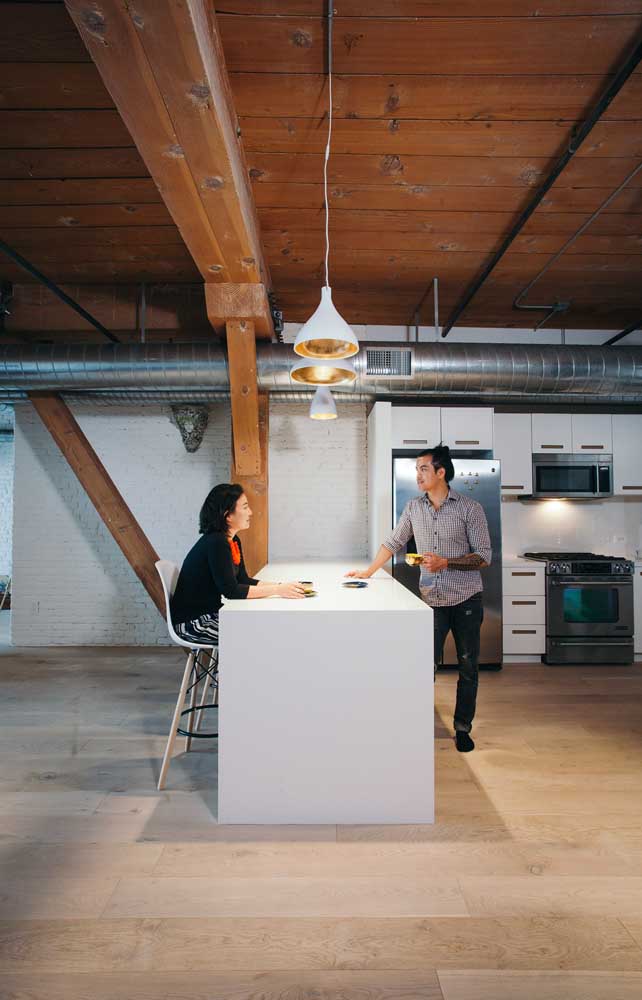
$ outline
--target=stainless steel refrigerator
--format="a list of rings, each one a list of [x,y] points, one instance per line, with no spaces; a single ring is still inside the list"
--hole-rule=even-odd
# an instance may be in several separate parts
[[[450,487],[478,501],[484,509],[488,523],[492,549],[492,564],[482,571],[484,618],[481,631],[480,667],[500,669],[502,661],[502,576],[501,529],[500,462],[492,459],[453,458],[455,475]],[[415,457],[393,457],[393,524],[396,524],[405,504],[420,493],[416,485]],[[419,567],[407,567],[404,560],[406,551],[417,551],[412,537],[406,546],[395,555],[393,561],[393,576],[419,597]],[[443,665],[456,665],[457,659],[452,635],[449,635],[444,650]]]

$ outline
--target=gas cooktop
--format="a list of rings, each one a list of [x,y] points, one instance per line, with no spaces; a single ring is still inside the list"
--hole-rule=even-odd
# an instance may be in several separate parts
[[[554,552],[527,552],[523,554],[527,558],[543,561],[551,561],[562,560],[566,561],[577,560],[612,561],[623,558],[621,557],[607,556],[584,552],[568,552],[556,551]]]
[[[603,577],[609,575],[628,576],[633,574],[633,563],[622,557],[606,556],[593,553],[579,552],[525,552],[524,558],[546,562],[546,576],[565,575],[575,575]]]

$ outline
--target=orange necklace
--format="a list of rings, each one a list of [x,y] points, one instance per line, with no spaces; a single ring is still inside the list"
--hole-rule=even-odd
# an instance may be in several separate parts
[[[231,550],[233,564],[236,566],[240,565],[241,558],[240,549],[238,543],[234,539],[230,538],[228,540]]]

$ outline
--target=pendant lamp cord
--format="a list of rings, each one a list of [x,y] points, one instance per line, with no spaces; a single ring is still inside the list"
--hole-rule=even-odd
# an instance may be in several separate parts
[[[328,0],[328,51],[327,55],[328,71],[329,104],[328,117],[328,134],[324,162],[324,188],[325,210],[325,235],[326,243],[325,266],[325,285],[329,288],[329,208],[328,193],[327,170],[330,153],[332,129],[333,102],[332,97],[332,47],[333,25],[333,0]]]

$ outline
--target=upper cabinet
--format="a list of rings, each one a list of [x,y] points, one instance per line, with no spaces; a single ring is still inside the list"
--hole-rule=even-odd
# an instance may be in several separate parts
[[[493,450],[493,418],[494,412],[492,408],[464,407],[455,407],[451,408],[441,407],[441,428],[442,442],[453,450],[483,449],[488,450]]]
[[[591,452],[603,452],[609,454],[613,453],[612,418],[610,414],[593,414],[573,413],[572,418],[572,449],[574,453]]]
[[[532,493],[531,419],[531,413],[495,413],[494,418],[494,456],[501,462],[501,495],[527,495]]]
[[[614,493],[621,495],[631,495],[642,494],[642,414],[617,414],[612,416],[613,444]]]
[[[391,434],[391,442],[392,448],[414,448],[419,450],[440,444],[441,438],[441,412],[440,407],[418,407],[393,406],[391,414],[392,421]]]
[[[532,453],[569,453],[573,452],[572,429],[572,420],[570,414],[549,413],[533,413],[532,418]]]

